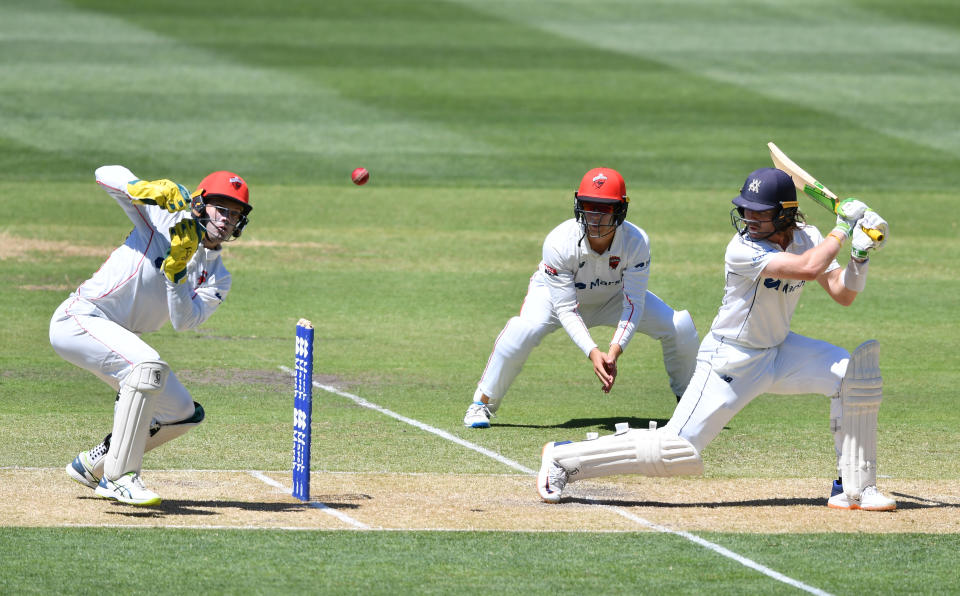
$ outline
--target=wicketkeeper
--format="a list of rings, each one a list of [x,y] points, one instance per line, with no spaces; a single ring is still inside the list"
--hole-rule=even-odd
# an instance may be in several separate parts
[[[673,394],[680,398],[694,370],[699,339],[693,320],[687,311],[675,311],[647,288],[651,265],[650,241],[645,231],[625,220],[629,201],[622,176],[611,168],[594,168],[585,174],[575,195],[574,216],[549,232],[543,245],[542,260],[529,282],[528,291],[519,314],[509,320],[497,339],[463,422],[466,427],[485,428],[532,351],[546,335],[562,327],[587,358],[605,393],[610,391],[617,377],[617,361],[637,331],[659,341]],[[609,326],[615,328],[610,341],[602,350],[591,336],[590,327]]]
[[[865,342],[851,354],[841,347],[790,332],[790,322],[806,282],[815,281],[838,303],[848,307],[865,288],[870,253],[883,244],[869,238],[864,228],[883,231],[883,243],[889,236],[888,223],[862,202],[851,198],[841,204],[835,228],[824,238],[814,226],[803,223],[792,179],[782,170],[767,167],[750,173],[734,202],[731,219],[737,232],[727,246],[725,258],[725,294],[718,313],[699,350],[695,372],[670,421],[661,429],[629,429],[626,424],[617,425],[617,433],[588,441],[546,443],[537,485],[542,500],[557,503],[566,484],[581,479],[628,473],[662,476],[702,473],[701,453],[734,415],[761,393],[786,394],[820,393],[831,398],[830,424],[838,457],[839,480],[834,481],[828,506],[840,509],[893,510],[897,504],[878,490],[876,483],[877,415],[882,397],[878,342]],[[852,238],[851,258],[844,268],[835,259],[848,238]]]
[[[157,352],[140,338],[140,334],[157,330],[169,321],[176,331],[196,328],[211,316],[228,294],[232,281],[221,260],[222,244],[241,235],[251,209],[246,181],[234,173],[219,170],[204,178],[192,196],[185,187],[166,179],[141,181],[125,167],[114,165],[96,169],[96,180],[119,204],[135,226],[122,246],[116,248],[101,268],[66,299],[52,316],[49,339],[55,351],[66,360],[93,373],[117,391],[112,430],[98,446],[78,454],[65,470],[73,480],[95,489],[97,496],[135,505],[159,505],[160,497],[145,487],[140,477],[143,453],[185,433],[203,421],[204,412]]]

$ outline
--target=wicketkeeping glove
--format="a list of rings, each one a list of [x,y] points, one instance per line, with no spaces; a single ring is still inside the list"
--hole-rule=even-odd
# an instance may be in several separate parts
[[[133,202],[138,204],[157,205],[164,208],[171,213],[187,209],[191,206],[191,197],[189,192],[184,186],[167,179],[162,179],[153,181],[136,180],[127,184],[127,192],[131,197]]]
[[[873,210],[868,209],[857,224],[852,237],[851,257],[861,260],[868,258],[869,251],[880,248],[886,243],[889,233],[889,224]],[[883,240],[879,242],[875,241],[864,232],[864,228],[879,230],[883,235]]]
[[[865,203],[854,198],[847,198],[836,206],[837,217],[835,229],[842,230],[849,238],[853,234],[853,230],[858,222],[869,208]]]
[[[163,263],[163,270],[166,277],[173,283],[181,283],[185,277],[187,265],[197,249],[204,230],[200,223],[191,218],[185,218],[170,228],[170,248],[166,258]]]

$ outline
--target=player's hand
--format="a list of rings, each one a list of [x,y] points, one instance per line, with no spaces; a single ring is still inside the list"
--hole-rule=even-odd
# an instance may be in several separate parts
[[[870,250],[874,250],[881,247],[886,243],[889,233],[889,226],[887,222],[874,211],[868,210],[861,219],[854,230],[852,240],[851,257],[860,260],[868,258]],[[879,230],[883,235],[883,240],[878,242],[872,239],[864,230],[865,228]]]
[[[837,214],[836,226],[835,229],[839,229],[845,233],[849,239],[853,233],[853,230],[858,222],[869,208],[865,203],[854,198],[847,198],[838,204],[836,208]]]
[[[185,276],[187,265],[197,249],[203,233],[203,228],[195,219],[185,218],[170,228],[170,248],[167,256],[163,263],[163,271],[168,280],[174,283],[181,283]]]
[[[593,364],[595,374],[602,384],[602,392],[609,393],[615,381],[617,375],[616,358],[607,353],[607,355],[595,347],[590,354],[590,358]]]
[[[134,203],[140,204],[155,205],[162,207],[171,213],[188,209],[191,204],[190,192],[183,186],[167,179],[151,181],[138,180],[127,184],[127,192],[131,197]]]

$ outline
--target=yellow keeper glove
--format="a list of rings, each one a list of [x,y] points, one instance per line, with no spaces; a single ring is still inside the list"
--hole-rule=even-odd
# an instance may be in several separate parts
[[[161,179],[153,181],[136,180],[127,184],[127,192],[131,197],[133,202],[137,204],[157,205],[172,213],[188,209],[191,204],[191,197],[189,192],[184,186],[167,179]]]
[[[181,283],[185,278],[187,265],[197,249],[204,230],[199,222],[191,218],[185,218],[170,228],[170,248],[162,267],[165,276],[173,283]]]

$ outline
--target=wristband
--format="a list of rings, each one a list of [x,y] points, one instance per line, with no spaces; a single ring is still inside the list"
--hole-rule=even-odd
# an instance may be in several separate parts
[[[826,237],[832,237],[836,239],[840,244],[842,248],[845,239],[846,238],[846,234],[838,228],[836,228],[829,233]]]
[[[847,264],[844,271],[843,280],[843,285],[848,289],[858,293],[864,291],[868,270],[869,260],[859,261],[855,259],[851,259]]]

